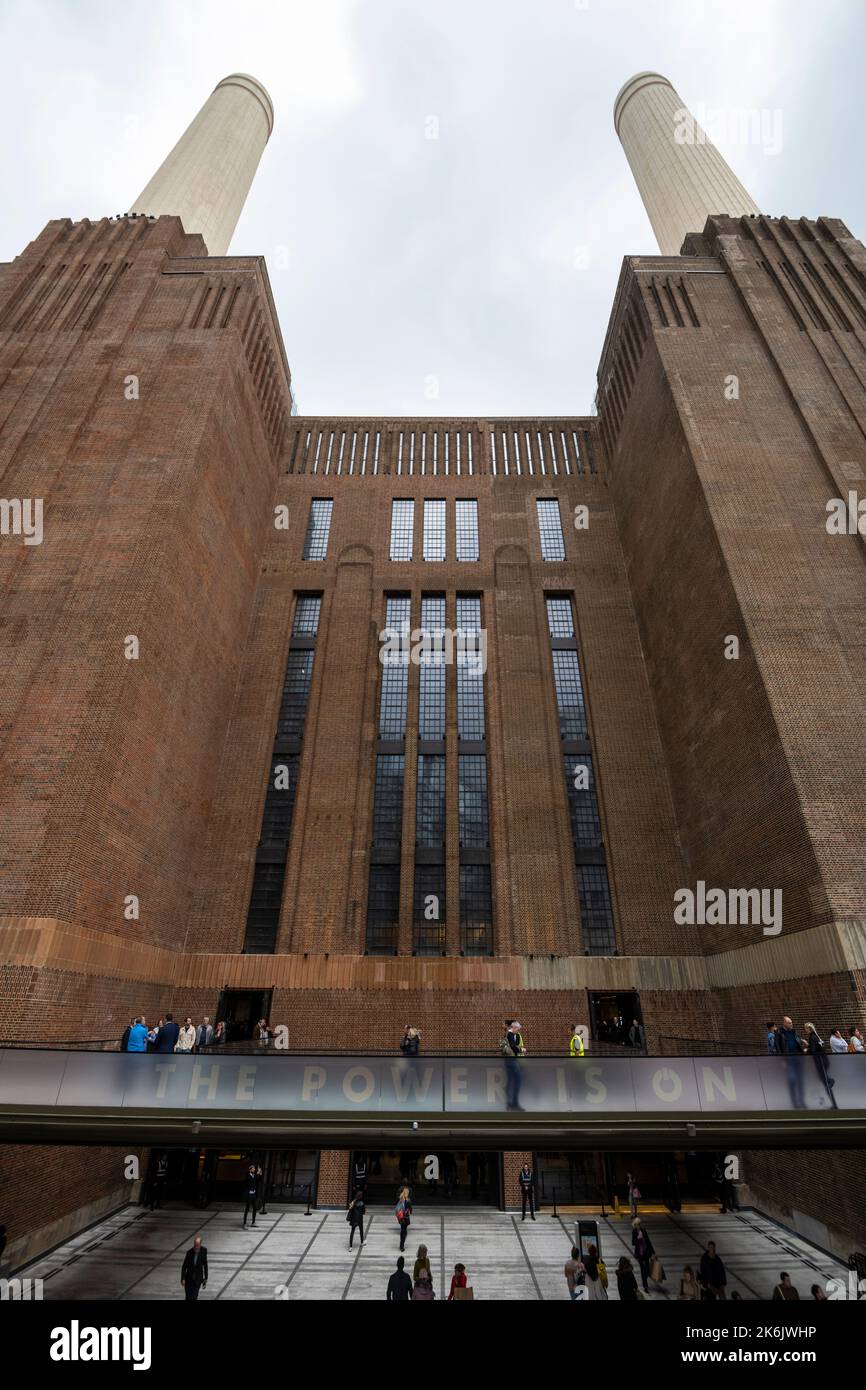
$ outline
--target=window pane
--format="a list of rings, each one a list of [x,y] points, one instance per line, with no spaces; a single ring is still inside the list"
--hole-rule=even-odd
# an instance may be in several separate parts
[[[487,848],[489,843],[487,776],[486,756],[482,755],[460,755],[458,760],[459,792],[459,840],[461,846],[476,848]]]
[[[390,561],[411,561],[413,550],[414,500],[393,500],[392,506],[390,549]]]
[[[444,846],[445,832],[445,757],[438,755],[419,755],[416,800],[416,844],[428,848],[438,848]]]
[[[567,649],[561,649],[552,651],[552,657],[560,724],[560,735],[563,740],[584,739],[587,734],[587,730],[583,691],[577,651]]]
[[[484,705],[483,658],[477,638],[481,631],[481,601],[478,595],[458,595],[456,609],[458,635],[462,632],[473,638],[462,648],[458,637],[457,660],[458,737],[465,740],[481,741],[485,739]]]
[[[297,595],[292,635],[294,637],[302,636],[309,637],[317,636],[321,604],[321,595]]]
[[[478,514],[476,500],[456,500],[456,561],[477,561],[479,557]]]
[[[571,638],[575,636],[571,600],[566,597],[548,597],[546,601],[549,635],[556,638]]]
[[[333,504],[333,499],[313,499],[311,503],[303,554],[304,560],[321,560],[326,557]]]
[[[591,756],[589,752],[565,757],[564,763],[572,837],[574,847],[595,848],[602,844],[601,826]]]
[[[424,502],[423,552],[425,561],[444,561],[446,557],[446,500],[428,500]]]
[[[290,650],[288,654],[281,705],[278,721],[277,739],[302,739],[313,666],[314,654],[312,650]]]
[[[584,944],[592,955],[611,955],[616,948],[607,870],[603,865],[582,865],[577,867],[579,895]]]
[[[380,696],[379,727],[379,737],[385,739],[399,739],[405,737],[409,659],[409,651],[407,643],[392,651],[387,649],[382,652],[382,678]],[[386,636],[409,635],[411,599],[407,596],[389,596],[386,603]]]
[[[394,952],[398,944],[400,881],[400,870],[398,865],[372,865],[370,869],[366,929],[366,949],[373,953]]]
[[[541,545],[542,558],[546,561],[561,561],[565,559],[565,549],[558,501],[554,499],[537,499],[537,512]]]
[[[461,948],[465,955],[487,955],[492,953],[492,914],[490,868],[486,865],[460,865],[460,926]]]
[[[402,837],[402,818],[404,771],[404,757],[400,755],[383,755],[377,757],[374,799],[373,832],[373,845],[383,847],[399,847]]]
[[[445,735],[446,669],[443,639],[445,624],[445,595],[423,596],[421,608],[421,627],[432,639],[430,649],[421,653],[419,680],[419,738],[426,740],[442,740]]]
[[[446,943],[446,917],[445,865],[417,865],[415,869],[413,916],[413,948],[418,955],[440,955],[445,951]]]

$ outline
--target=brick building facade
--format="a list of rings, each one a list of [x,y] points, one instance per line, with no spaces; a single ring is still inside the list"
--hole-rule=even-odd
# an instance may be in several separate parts
[[[44,542],[0,539],[3,605],[0,1037],[63,1041],[117,1038],[133,1012],[217,1017],[231,993],[254,990],[295,1049],[395,1047],[404,1021],[419,1025],[427,1049],[495,1047],[505,1018],[519,1017],[530,1051],[562,1050],[572,1023],[592,1024],[592,997],[635,994],[653,1052],[670,1039],[761,1039],[765,1018],[788,1013],[821,1029],[866,1023],[866,749],[862,716],[866,653],[864,536],[827,533],[826,502],[866,483],[866,251],[839,222],[715,218],[675,256],[626,260],[600,365],[598,417],[559,419],[316,419],[293,416],[289,373],[262,260],[209,257],[175,217],[132,217],[94,223],[53,222],[0,276],[0,463],[4,498],[44,498]],[[458,662],[409,664],[383,703],[382,636],[392,613],[413,630],[479,624],[487,639],[482,701]],[[83,1222],[119,1189],[105,1151],[63,1150],[64,1192],[31,1197],[13,1240],[50,1245],[58,1219]],[[674,892],[696,884],[783,891],[784,930],[676,923]],[[774,1156],[747,1155],[746,1177],[757,1201],[825,1224],[830,1240],[865,1239],[862,1209],[840,1209],[807,1181],[780,1189]],[[341,1201],[349,1159],[329,1150],[320,1157],[320,1201]],[[863,1188],[862,1154],[823,1160],[844,1188]],[[42,1152],[8,1149],[0,1157],[9,1192]]]

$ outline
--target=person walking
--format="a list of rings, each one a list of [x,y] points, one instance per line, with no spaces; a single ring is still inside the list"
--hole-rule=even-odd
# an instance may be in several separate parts
[[[419,1273],[419,1278],[414,1286],[412,1294],[412,1301],[435,1301],[435,1293],[429,1273],[422,1269]]]
[[[184,1023],[180,1028],[178,1034],[178,1039],[174,1050],[179,1053],[192,1053],[196,1039],[196,1030],[192,1023],[191,1018],[187,1017]]]
[[[401,1254],[405,1249],[405,1242],[411,1222],[412,1204],[409,1187],[404,1186],[400,1191],[395,1211],[395,1215],[400,1228],[400,1247]]]
[[[518,1180],[521,1194],[522,1208],[522,1220],[526,1219],[526,1209],[528,1201],[531,1219],[535,1222],[535,1176],[531,1165],[527,1161],[519,1171]]]
[[[404,1034],[400,1042],[400,1050],[404,1057],[418,1057],[420,1048],[420,1033],[413,1025],[407,1024],[404,1030]]]
[[[359,1230],[361,1247],[365,1244],[363,1221],[365,1210],[364,1193],[359,1189],[355,1193],[349,1205],[346,1218],[350,1225],[349,1249],[352,1250],[355,1231]]]
[[[566,1262],[563,1270],[571,1301],[578,1301],[577,1289],[584,1284],[586,1271],[580,1256],[579,1247],[573,1246],[570,1257]]]
[[[636,1218],[632,1224],[632,1246],[640,1268],[641,1280],[644,1292],[648,1292],[648,1281],[650,1265],[655,1252],[654,1247],[648,1232],[643,1228],[640,1218]]]
[[[412,1280],[414,1284],[418,1282],[419,1274],[422,1269],[426,1269],[432,1280],[432,1270],[426,1245],[422,1244],[418,1247],[416,1259],[414,1264]]]
[[[155,1052],[161,1054],[171,1053],[175,1051],[180,1031],[178,1025],[174,1022],[172,1013],[167,1013],[164,1020],[157,1029],[153,1039]]]
[[[245,1203],[242,1226],[246,1229],[248,1212],[251,1213],[251,1226],[255,1228],[258,1200],[258,1181],[256,1164],[250,1163],[243,1185],[243,1192]]]
[[[784,1016],[782,1025],[777,1034],[778,1053],[785,1058],[789,1092],[795,1109],[805,1108],[804,1082],[805,1081],[802,1056],[806,1049],[806,1045],[797,1033],[792,1020],[789,1016]]]
[[[789,1273],[782,1272],[780,1275],[780,1281],[774,1290],[773,1297],[774,1301],[782,1300],[787,1301],[799,1301],[800,1297],[798,1290],[793,1285]]]
[[[585,1047],[581,1033],[579,1031],[579,1025],[572,1025],[571,1036],[569,1042],[569,1056],[583,1058],[585,1054]]]
[[[631,1218],[634,1222],[638,1215],[638,1203],[641,1198],[641,1194],[636,1181],[632,1173],[628,1171],[626,1180],[627,1184],[627,1196]]]
[[[187,1251],[183,1262],[181,1274],[181,1284],[185,1291],[185,1300],[197,1300],[201,1289],[207,1286],[208,1272],[207,1249],[202,1243],[202,1235],[197,1235],[194,1240],[193,1246]]]
[[[766,1025],[766,1036],[767,1054],[773,1056],[778,1055],[778,1049],[777,1026],[773,1021],[768,1021]]]
[[[452,1276],[450,1290],[447,1301],[455,1301],[455,1291],[458,1289],[466,1289],[468,1286],[468,1279],[465,1267],[462,1263],[457,1263],[454,1268],[454,1272]]]
[[[157,1160],[150,1187],[149,1209],[152,1212],[161,1206],[168,1174],[168,1157],[166,1153],[161,1153]]]
[[[387,1288],[386,1301],[412,1301],[413,1283],[404,1269],[405,1262],[404,1257],[400,1256],[397,1261],[395,1272],[390,1276]]]
[[[699,1268],[699,1280],[702,1290],[702,1297],[721,1300],[726,1300],[726,1272],[722,1259],[718,1256],[715,1242],[709,1241],[705,1253],[702,1255]]]
[[[586,1301],[603,1301],[607,1299],[607,1294],[602,1275],[604,1271],[599,1259],[597,1246],[591,1242],[587,1247],[587,1252],[583,1259],[583,1264],[585,1272]]]
[[[692,1266],[688,1265],[684,1267],[680,1283],[680,1291],[678,1296],[680,1301],[698,1301],[700,1297],[700,1289],[695,1275]]]
[[[617,1286],[620,1301],[638,1301],[638,1287],[631,1261],[624,1256],[619,1259],[617,1267]]]
[[[202,1023],[195,1029],[195,1050],[199,1051],[212,1045],[214,1038],[214,1030],[210,1022],[209,1016],[204,1016]]]
[[[830,1076],[823,1041],[820,1037],[813,1023],[807,1021],[806,1028],[806,1041],[808,1054],[813,1057],[821,1083],[829,1099],[832,1108],[838,1108],[833,1092],[836,1080]]]
[[[127,1052],[136,1054],[146,1053],[148,1049],[148,1031],[143,1016],[137,1016],[133,1021],[129,1034],[127,1045]]]

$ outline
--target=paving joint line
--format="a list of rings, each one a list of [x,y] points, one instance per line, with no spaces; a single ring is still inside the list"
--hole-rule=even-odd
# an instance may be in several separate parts
[[[515,1234],[519,1243],[532,1279],[539,1301],[544,1301],[543,1295],[536,1277],[534,1269],[530,1260],[521,1234],[518,1225],[516,1215],[512,1215],[511,1218],[514,1228]]]

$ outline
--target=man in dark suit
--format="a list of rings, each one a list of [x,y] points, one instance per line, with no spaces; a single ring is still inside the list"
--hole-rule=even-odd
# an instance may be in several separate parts
[[[155,1053],[173,1053],[179,1036],[179,1027],[173,1020],[173,1015],[169,1012],[165,1017],[165,1021],[159,1029],[155,1039]]]
[[[187,1300],[198,1299],[200,1289],[206,1287],[208,1276],[207,1249],[203,1246],[201,1236],[196,1236],[193,1246],[186,1252],[181,1273],[181,1283],[185,1290],[185,1296]]]

